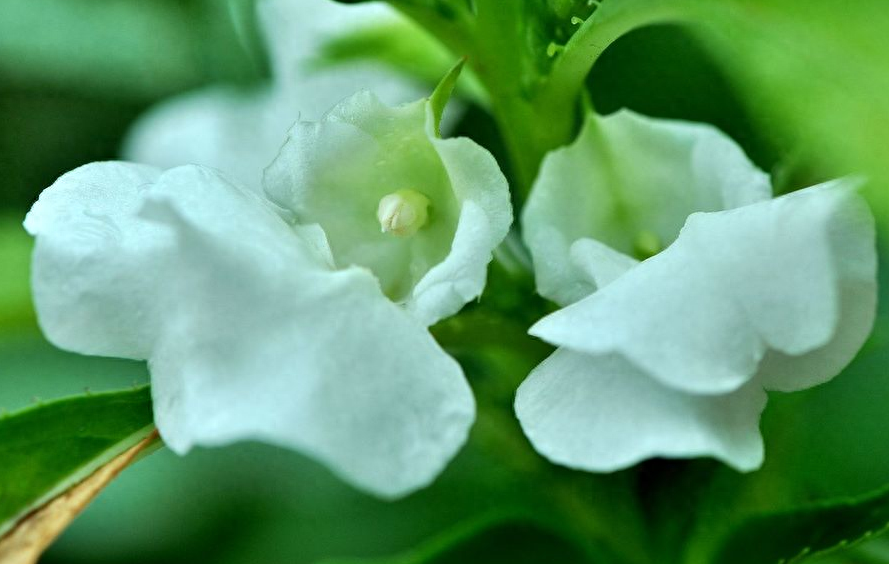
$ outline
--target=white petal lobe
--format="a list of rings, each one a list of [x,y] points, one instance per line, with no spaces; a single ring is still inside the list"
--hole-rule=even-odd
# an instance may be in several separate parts
[[[157,277],[146,273],[163,274],[169,267],[168,255],[174,243],[164,230],[139,220],[135,216],[147,192],[162,172],[151,167],[121,163],[96,163],[81,167],[64,175],[42,194],[25,219],[25,228],[37,238],[32,263],[32,286],[39,322],[48,339],[61,348],[87,354],[138,359],[147,359],[160,314],[152,307],[160,289]]]
[[[692,395],[666,387],[653,380],[618,355],[592,356],[560,349],[535,369],[519,389],[516,400],[516,411],[523,428],[536,450],[554,462],[572,468],[598,472],[609,472],[626,468],[651,457],[684,458],[702,456],[714,456],[742,472],[757,469],[763,461],[763,446],[758,427],[759,416],[766,403],[766,395],[755,382],[727,395]]]

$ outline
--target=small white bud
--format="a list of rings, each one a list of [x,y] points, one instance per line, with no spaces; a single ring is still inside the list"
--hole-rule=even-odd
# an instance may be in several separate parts
[[[428,209],[430,202],[428,198],[422,194],[413,190],[406,189],[394,192],[383,197],[378,204],[377,216],[380,223],[382,232],[404,237],[412,235],[425,225],[428,219]]]

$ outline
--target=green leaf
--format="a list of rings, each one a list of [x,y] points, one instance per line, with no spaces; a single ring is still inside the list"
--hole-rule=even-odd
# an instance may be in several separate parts
[[[866,541],[844,549],[831,551],[813,558],[806,560],[806,564],[889,564],[889,540],[885,534],[874,539]]]
[[[750,547],[756,547],[756,562],[764,564],[793,564],[809,556],[850,545],[889,529],[889,488],[874,495],[860,499],[837,503],[830,503],[762,517],[747,522],[729,538],[712,562],[716,564],[748,564],[751,560]]]
[[[132,390],[72,397],[28,408],[5,416],[0,423],[0,536],[9,531],[21,518],[81,481],[115,457],[149,436],[154,431],[149,387],[141,387]]]

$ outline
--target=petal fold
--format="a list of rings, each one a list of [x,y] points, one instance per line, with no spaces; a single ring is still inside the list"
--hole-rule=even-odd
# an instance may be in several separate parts
[[[518,390],[515,409],[524,431],[538,452],[558,464],[577,469],[598,472],[609,472],[626,468],[651,457],[683,458],[712,455],[742,472],[758,468],[763,460],[763,445],[758,426],[760,414],[766,403],[766,393],[754,382],[726,395],[693,395],[663,386],[618,355],[591,356],[560,348],[533,371]]]

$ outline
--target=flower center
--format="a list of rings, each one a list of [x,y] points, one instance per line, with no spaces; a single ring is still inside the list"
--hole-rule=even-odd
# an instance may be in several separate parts
[[[414,234],[428,222],[428,209],[430,202],[428,198],[419,192],[408,189],[403,189],[384,196],[378,204],[377,217],[380,223],[382,232],[402,237],[410,236]]]

